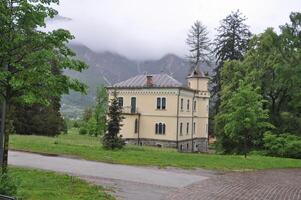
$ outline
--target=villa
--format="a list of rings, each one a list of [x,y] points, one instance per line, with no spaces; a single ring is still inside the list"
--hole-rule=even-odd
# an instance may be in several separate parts
[[[195,69],[187,78],[187,85],[184,85],[167,74],[139,75],[124,81],[117,83],[112,86],[108,87],[109,98],[112,98],[114,90],[116,90],[119,104],[123,109],[123,114],[124,118],[122,122],[123,125],[120,133],[126,141],[126,143],[140,145],[148,145],[162,147],[169,147],[176,148],[180,151],[207,152],[208,148],[208,129],[209,99],[210,95],[208,89],[208,85],[209,77],[202,72]]]

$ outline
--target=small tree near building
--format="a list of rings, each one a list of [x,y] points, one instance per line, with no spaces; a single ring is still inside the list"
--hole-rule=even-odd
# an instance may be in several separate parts
[[[105,149],[109,149],[111,150],[116,149],[120,149],[126,144],[123,140],[121,135],[118,135],[121,129],[122,125],[121,123],[123,119],[122,112],[122,108],[119,106],[116,91],[114,91],[113,99],[110,102],[110,104],[108,114],[107,131],[104,136],[103,139],[103,146]]]

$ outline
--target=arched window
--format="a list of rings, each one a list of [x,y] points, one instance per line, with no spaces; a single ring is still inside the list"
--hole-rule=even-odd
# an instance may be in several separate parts
[[[157,122],[155,125],[155,133],[158,134],[159,132],[159,126]]]
[[[162,130],[163,126],[162,128],[162,123],[159,123],[159,134],[162,134]]]
[[[186,134],[189,134],[189,123],[187,123],[186,130]]]
[[[184,100],[185,99],[181,98],[180,107],[181,111],[183,111],[183,108]]]
[[[162,130],[162,134],[164,134],[165,136],[166,127],[165,123],[164,125],[163,123]]]

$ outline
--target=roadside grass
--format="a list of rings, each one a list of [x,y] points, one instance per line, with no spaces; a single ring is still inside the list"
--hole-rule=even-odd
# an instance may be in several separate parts
[[[93,199],[106,200],[113,200],[113,197],[105,193],[103,188],[99,186],[95,186],[88,184],[88,183],[77,178],[52,172],[48,172],[37,170],[32,170],[21,168],[10,167],[9,172],[11,176],[15,179],[18,187],[18,198],[25,200],[63,200],[89,200]]]
[[[236,155],[197,154],[191,153],[180,153],[173,149],[156,148],[152,147],[126,146],[124,149],[111,151],[105,150],[101,147],[100,138],[81,135],[79,135],[75,129],[71,129],[68,134],[60,136],[56,138],[52,138],[40,136],[29,136],[11,135],[10,140],[10,150],[17,150],[41,153],[45,153],[72,156],[84,159],[99,161],[110,163],[115,163],[131,165],[156,166],[161,167],[194,168],[200,168],[218,170],[223,170],[227,171],[232,170],[249,170],[264,169],[287,168],[301,168],[301,160],[284,158],[270,157],[258,155],[251,155],[246,158],[244,156]]]

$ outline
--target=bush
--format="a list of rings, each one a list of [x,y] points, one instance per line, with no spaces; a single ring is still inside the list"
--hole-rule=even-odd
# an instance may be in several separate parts
[[[82,135],[86,135],[88,132],[86,128],[85,127],[81,127],[79,131],[79,134]]]
[[[267,155],[294,158],[301,158],[301,138],[290,134],[282,134],[278,136],[269,132],[264,134],[264,145]]]
[[[80,126],[78,122],[76,120],[73,125],[74,128],[79,128]]]
[[[17,186],[15,180],[6,173],[1,175],[0,176],[0,194],[7,196],[15,197],[17,194]]]

